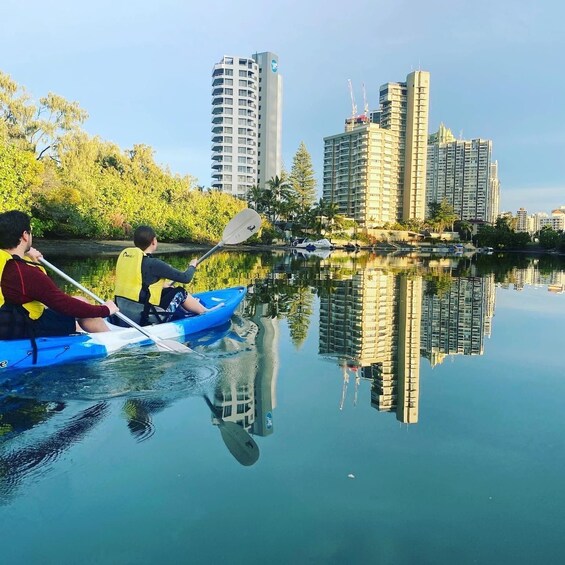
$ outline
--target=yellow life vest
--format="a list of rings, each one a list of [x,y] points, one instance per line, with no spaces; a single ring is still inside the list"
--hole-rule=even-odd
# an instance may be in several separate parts
[[[30,319],[35,320],[39,319],[42,314],[43,314],[45,307],[41,302],[33,300],[22,305],[27,311]],[[6,264],[9,260],[14,260],[11,254],[5,251],[0,249],[0,281]],[[6,302],[0,286],[0,307],[4,306]],[[38,268],[45,272],[45,271],[40,265],[32,265]]]
[[[140,294],[143,288],[142,279],[142,261],[145,254],[142,250],[136,247],[124,249],[119,255],[116,266],[115,296],[120,296],[140,303]],[[159,305],[162,291],[166,279],[161,279],[149,286],[149,303],[155,305]]]

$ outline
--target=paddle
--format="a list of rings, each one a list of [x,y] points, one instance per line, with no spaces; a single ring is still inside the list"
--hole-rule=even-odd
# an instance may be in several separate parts
[[[218,426],[220,430],[223,441],[230,452],[239,463],[245,466],[251,466],[259,459],[259,447],[246,430],[234,422],[224,421],[218,413],[217,409],[205,394],[204,398],[208,406],[219,423]]]
[[[193,353],[193,351],[185,345],[173,340],[166,340],[152,335],[132,320],[120,312],[117,312],[115,315],[129,325],[137,330],[155,343],[160,350],[167,351],[174,353]],[[104,304],[105,301],[66,274],[43,258],[38,259],[44,265],[75,286],[99,303]]]
[[[225,245],[231,245],[243,242],[259,231],[261,224],[261,219],[258,213],[254,209],[246,208],[240,212],[230,220],[224,229],[221,241],[197,260],[197,265],[216,251]]]

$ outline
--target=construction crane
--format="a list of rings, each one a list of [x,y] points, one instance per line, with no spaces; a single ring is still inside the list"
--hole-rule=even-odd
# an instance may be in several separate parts
[[[368,121],[369,117],[369,108],[367,100],[366,93],[365,85],[363,82],[362,85],[363,96],[364,106],[364,114]]]
[[[355,102],[352,84],[351,79],[348,79],[348,82],[351,100],[352,106],[352,121],[354,121],[357,116],[357,107]]]

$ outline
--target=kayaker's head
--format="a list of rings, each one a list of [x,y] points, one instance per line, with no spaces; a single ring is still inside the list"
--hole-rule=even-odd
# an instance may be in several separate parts
[[[13,210],[0,214],[0,249],[8,250],[12,250],[25,242],[25,247],[22,251],[28,251],[31,246],[31,221],[29,215],[21,211]]]
[[[154,230],[150,226],[142,225],[137,227],[134,233],[134,245],[140,249],[145,252],[150,252],[154,251],[157,247],[157,243],[156,234]]]

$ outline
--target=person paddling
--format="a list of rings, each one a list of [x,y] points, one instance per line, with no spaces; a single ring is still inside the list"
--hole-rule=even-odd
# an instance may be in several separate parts
[[[24,212],[13,210],[0,214],[0,339],[14,339],[69,335],[82,330],[89,332],[104,332],[110,330],[103,319],[118,311],[116,304],[110,300],[103,305],[92,305],[85,298],[70,296],[59,289],[37,262],[42,256],[41,252],[32,247],[32,232],[30,216]]]
[[[115,299],[120,308],[141,325],[157,322],[167,321],[174,315],[179,316],[187,313],[202,314],[208,310],[181,286],[173,286],[169,281],[187,284],[192,280],[197,266],[197,259],[192,260],[185,271],[180,271],[163,261],[152,256],[158,247],[158,243],[155,231],[150,226],[142,225],[135,230],[133,241],[135,246],[124,249],[118,258],[116,268]]]

